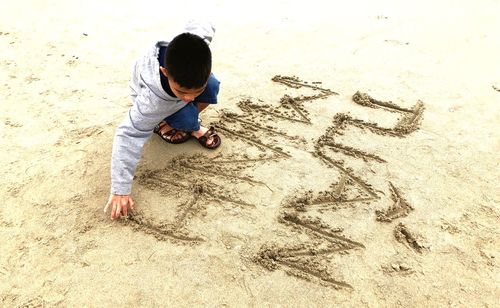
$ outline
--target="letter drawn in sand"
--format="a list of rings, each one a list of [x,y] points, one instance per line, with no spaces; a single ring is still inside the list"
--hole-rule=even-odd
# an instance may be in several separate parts
[[[173,222],[156,222],[151,218],[147,218],[145,214],[141,212],[136,212],[131,214],[128,221],[135,229],[149,234],[153,234],[158,240],[165,240],[169,239],[179,242],[199,242],[203,240],[201,236],[192,235],[186,226],[190,219],[197,215],[203,214],[205,210],[205,203],[212,201],[218,203],[228,203],[243,208],[253,208],[254,205],[248,203],[236,196],[235,192],[228,189],[223,185],[218,184],[206,179],[202,181],[197,180],[195,174],[205,172],[205,169],[192,167],[189,163],[194,157],[172,159],[171,165],[165,169],[155,170],[146,170],[139,175],[139,184],[146,188],[157,191],[163,194],[168,195],[181,192],[188,192],[192,197],[186,201],[176,206],[176,214]],[[248,177],[226,175],[227,179],[236,179],[254,185],[265,185],[264,183],[254,180]]]
[[[414,210],[414,209],[403,196],[399,190],[389,181],[391,196],[393,203],[387,210],[383,211],[377,210],[375,213],[378,221],[391,222],[396,219],[402,217],[406,217],[410,212]]]
[[[334,253],[338,253],[357,248],[364,248],[364,245],[340,235],[341,229],[329,227],[318,218],[304,217],[298,214],[313,210],[336,210],[345,203],[368,202],[381,198],[378,193],[367,181],[357,174],[342,161],[330,155],[331,151],[342,154],[368,162],[386,163],[385,159],[375,154],[363,151],[336,141],[335,137],[345,134],[347,126],[354,126],[379,135],[399,137],[404,137],[417,129],[421,120],[423,111],[423,105],[420,101],[411,109],[404,108],[390,102],[378,101],[363,93],[358,92],[353,95],[353,101],[360,105],[371,108],[382,108],[390,112],[401,113],[401,117],[394,127],[390,128],[382,127],[377,124],[356,119],[347,114],[340,113],[334,116],[333,123],[316,142],[314,156],[318,158],[328,166],[340,171],[340,178],[335,182],[331,184],[329,190],[317,192],[309,191],[301,193],[296,197],[289,197],[287,201],[282,204],[282,211],[279,222],[309,235],[311,240],[303,244],[291,245],[264,244],[254,261],[271,270],[281,268],[286,272],[297,277],[338,288],[354,288],[342,280],[336,279],[321,260]],[[389,183],[393,205],[385,211],[376,211],[377,220],[389,222],[397,218],[406,216],[413,208],[393,184]],[[417,251],[421,251],[422,247],[408,230],[400,225],[394,231],[395,237],[400,241],[408,244]],[[314,87],[300,81],[295,77],[285,77],[277,76],[272,80],[294,88],[298,88],[303,86]],[[301,112],[302,118],[295,118],[296,122],[311,123],[305,112]],[[326,96],[337,93],[323,89],[320,95]]]
[[[353,289],[351,285],[343,281],[336,278],[334,274],[329,271],[328,266],[328,256],[334,253],[341,253],[353,249],[365,248],[363,244],[349,239],[342,235],[342,229],[332,228],[322,222],[319,218],[303,217],[294,212],[285,212],[281,213],[280,222],[295,229],[300,232],[308,234],[311,240],[309,242],[295,245],[286,245],[282,246],[275,244],[267,244],[263,245],[254,260],[257,263],[270,270],[282,269],[288,274],[313,282],[315,282],[338,289],[343,288]]]

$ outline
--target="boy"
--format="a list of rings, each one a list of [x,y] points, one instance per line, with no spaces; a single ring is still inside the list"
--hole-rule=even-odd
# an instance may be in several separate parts
[[[211,24],[190,21],[185,28],[185,32],[177,36],[170,42],[160,41],[144,56],[137,61],[133,70],[133,75],[130,85],[133,104],[124,120],[117,129],[113,144],[111,167],[111,194],[104,211],[111,207],[111,219],[118,218],[122,215],[127,216],[129,208],[133,209],[134,202],[130,195],[134,173],[144,145],[153,132],[169,143],[178,144],[186,141],[192,137],[197,138],[200,144],[209,149],[216,149],[222,142],[212,126],[210,129],[200,126],[198,114],[210,104],[216,104],[220,83],[211,72],[211,52],[208,45],[212,40],[215,30]]]

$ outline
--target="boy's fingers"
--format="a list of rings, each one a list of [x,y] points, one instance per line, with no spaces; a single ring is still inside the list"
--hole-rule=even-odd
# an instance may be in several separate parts
[[[115,214],[115,218],[120,218],[121,214],[121,212],[122,208],[121,203],[117,203],[116,211]]]
[[[110,207],[111,207],[111,219],[120,218],[122,215],[122,210],[124,216],[128,216],[129,209],[128,206],[132,211],[134,208],[135,204],[133,200],[130,196],[111,196],[110,199],[104,208],[104,210],[105,214]]]
[[[122,208],[123,210],[123,214],[124,216],[128,216],[128,205],[127,205]]]
[[[120,202],[120,207],[122,211],[123,209],[123,215],[127,216],[126,215],[128,204],[128,198],[126,197],[121,197]],[[119,219],[121,215],[121,211],[119,211],[118,213],[118,217]]]
[[[111,215],[111,219],[114,219],[115,217],[116,207],[117,209],[117,204],[115,201],[112,206]]]

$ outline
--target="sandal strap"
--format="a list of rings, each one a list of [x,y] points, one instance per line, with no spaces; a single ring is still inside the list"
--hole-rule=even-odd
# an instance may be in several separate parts
[[[212,125],[207,132],[201,137],[200,138],[204,137],[208,139],[208,138],[213,136],[216,135],[215,129]]]
[[[214,149],[218,147],[220,144],[220,138],[216,132],[215,133],[215,128],[212,126],[204,135],[198,138],[199,143],[203,145],[205,147],[210,149]],[[207,145],[208,138],[209,138],[212,137],[214,143],[210,146]]]
[[[167,124],[165,121],[162,121],[156,125],[153,131],[155,133],[159,134],[160,130]]]
[[[171,129],[163,133],[161,133],[162,129],[167,125],[167,123],[163,121],[158,124],[158,129],[155,128],[157,134],[161,136],[162,138],[169,137],[173,136],[179,132],[181,130],[174,129],[176,128],[171,128]]]

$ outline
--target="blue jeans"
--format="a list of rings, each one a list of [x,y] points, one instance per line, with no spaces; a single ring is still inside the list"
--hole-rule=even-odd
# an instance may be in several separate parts
[[[214,75],[210,74],[205,90],[197,97],[191,102],[175,113],[165,118],[164,121],[168,123],[171,127],[178,130],[193,131],[198,131],[200,128],[199,118],[198,103],[217,104],[217,96],[219,91],[220,81],[216,79]]]

